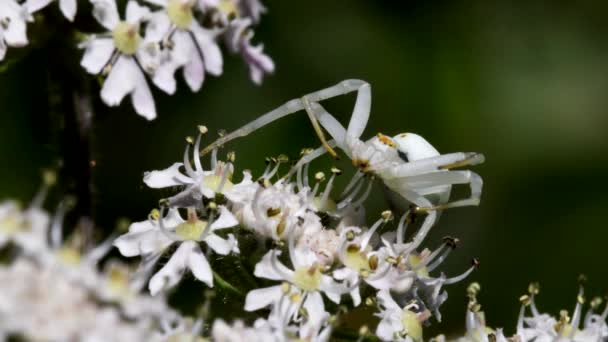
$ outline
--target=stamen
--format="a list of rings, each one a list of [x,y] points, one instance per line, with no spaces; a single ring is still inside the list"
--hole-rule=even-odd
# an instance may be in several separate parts
[[[356,186],[349,195],[338,203],[337,208],[340,209],[345,208],[348,204],[352,202],[353,198],[359,193],[365,181],[359,181]]]
[[[578,329],[580,323],[582,312],[582,306],[584,303],[584,289],[582,285],[581,285],[579,289],[579,292],[577,296],[577,303],[574,310],[573,316],[571,322],[572,331],[570,332],[570,336],[571,340],[573,338],[575,333]]]
[[[202,136],[202,135],[203,134],[199,133],[196,139],[196,141],[194,145],[193,158],[195,166],[197,173],[201,173],[203,170],[200,159],[199,152],[200,144]]]
[[[320,204],[320,208],[326,208],[327,202],[329,198],[329,196],[333,187],[333,184],[336,177],[339,173],[333,171],[336,168],[332,168],[332,175],[329,180],[321,196]]]
[[[264,186],[259,186],[256,190],[252,203],[252,210],[257,221],[263,221],[264,219],[262,211],[260,207],[259,199],[260,199],[261,194],[264,190]]]
[[[50,237],[51,241],[51,245],[55,250],[61,246],[63,238],[63,224],[68,205],[66,198],[65,200],[61,201],[58,206],[55,214],[52,221],[50,231],[51,235]]]
[[[189,159],[190,151],[190,142],[188,142],[188,143],[185,150],[183,160],[184,167],[189,177],[194,178],[196,177],[196,174],[192,168],[192,166]]]
[[[403,244],[404,240],[404,236],[406,231],[406,229],[410,221],[409,216],[412,210],[408,210],[401,218],[398,224],[397,233],[396,232],[397,239],[397,243],[399,244]]]
[[[42,175],[43,184],[38,192],[30,204],[30,208],[41,208],[47,196],[48,190],[51,186],[55,185],[57,181],[57,176],[55,171],[49,169],[47,170],[43,170]]]
[[[344,190],[340,196],[340,197],[344,197],[356,184],[361,178],[364,175],[359,169],[351,179],[349,183]]]
[[[230,167],[231,164],[226,164],[222,171],[220,182],[216,190],[214,191],[217,193],[221,193],[225,185],[228,178]]]
[[[447,278],[444,282],[445,285],[449,285],[457,283],[463,280],[469,276],[473,271],[479,267],[479,262],[477,259],[473,259],[472,263],[474,264],[466,271],[460,275],[451,278]]]
[[[276,164],[272,171],[265,176],[263,177],[270,180],[277,172],[282,162],[282,160],[278,158],[273,161],[276,163]]]
[[[304,165],[302,173],[303,181],[304,186],[308,188],[310,187],[309,184],[309,163],[308,163]]]
[[[364,250],[367,246],[372,236],[379,227],[385,221],[382,217],[381,219],[377,220],[374,224],[362,237],[360,250]]]
[[[350,205],[354,208],[356,208],[363,204],[363,203],[369,196],[371,192],[374,178],[373,177],[369,179],[368,182],[367,188],[363,195],[356,201]]]
[[[213,171],[217,167],[218,161],[217,155],[218,151],[217,147],[212,150],[211,157],[211,168]],[[200,156],[200,153],[199,154]]]

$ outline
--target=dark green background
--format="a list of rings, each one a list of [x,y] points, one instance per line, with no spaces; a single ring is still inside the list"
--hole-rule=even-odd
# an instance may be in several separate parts
[[[196,124],[206,124],[213,133],[220,128],[232,130],[289,99],[348,78],[361,78],[373,84],[373,108],[366,134],[413,132],[423,135],[441,152],[474,151],[486,154],[486,163],[473,169],[484,177],[482,206],[446,211],[425,244],[432,249],[445,234],[460,237],[463,246],[453,253],[442,269],[449,275],[460,273],[475,256],[481,260],[481,268],[470,279],[482,283],[481,301],[491,326],[505,326],[508,333],[514,330],[521,295],[530,281],[541,281],[540,307],[554,313],[563,308],[573,310],[579,273],[589,276],[588,294],[603,294],[608,285],[608,272],[606,268],[607,219],[608,123],[608,25],[606,6],[598,1],[581,1],[565,5],[550,1],[497,2],[476,0],[469,2],[423,1],[265,1],[269,9],[255,35],[277,64],[276,72],[258,88],[249,81],[246,68],[237,57],[226,57],[224,75],[219,78],[208,76],[201,92],[192,95],[182,81],[177,95],[170,97],[155,90],[159,119],[150,123],[135,114],[128,100],[120,107],[110,109],[98,104],[94,129],[95,179],[95,217],[102,227],[110,228],[119,216],[141,221],[167,191],[148,191],[141,181],[144,170],[164,168],[181,158],[185,136],[196,134]],[[17,197],[27,202],[39,187],[39,168],[51,165],[61,155],[56,143],[59,138],[48,121],[47,70],[54,67],[48,55],[57,45],[33,50],[0,75],[0,197]],[[261,171],[264,156],[298,152],[302,147],[318,145],[305,115],[300,113],[231,145],[237,152],[237,167]],[[434,326],[445,333],[464,330],[465,282],[449,288],[450,299],[442,308],[444,322]],[[348,121],[354,95],[329,103],[329,108],[344,124]],[[370,221],[387,206],[378,190],[368,203]]]

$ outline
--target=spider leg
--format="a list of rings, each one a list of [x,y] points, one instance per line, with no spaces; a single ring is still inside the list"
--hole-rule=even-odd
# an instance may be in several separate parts
[[[483,154],[472,152],[459,152],[455,153],[445,154],[433,157],[421,159],[396,165],[385,169],[381,171],[382,179],[392,179],[401,178],[423,174],[432,171],[443,170],[447,170],[452,168],[479,164],[484,162],[485,158]]]
[[[274,121],[304,109],[304,104],[302,99],[293,99],[265,114],[238,129],[221,137],[211,144],[203,149],[200,153],[201,156],[226,143],[237,138],[246,136],[258,129]],[[352,79],[343,81],[333,86],[308,94],[304,96],[309,102],[317,102],[334,97],[362,89],[363,93],[368,92],[369,86],[366,82],[359,80]],[[357,99],[354,115],[360,117],[364,107],[365,99],[371,97],[370,95],[363,95],[361,100]],[[365,116],[365,124],[369,115],[369,109]],[[359,105],[359,110],[356,109]]]
[[[451,202],[446,201],[442,201],[438,204],[434,206],[418,208],[418,211],[441,210],[455,207],[468,206],[474,206],[479,205],[483,184],[482,178],[477,174],[471,171],[444,171],[432,172],[413,176],[405,177],[399,182],[393,182],[393,184],[399,184],[398,188],[393,190],[400,193],[405,189],[420,189],[420,190],[445,186],[450,186],[454,184],[469,184],[471,190],[471,194],[469,198],[462,199]]]
[[[417,248],[422,242],[432,227],[435,223],[437,219],[437,211],[432,210],[430,211],[426,211],[426,216],[421,226],[413,238],[412,242],[407,251],[404,251],[404,255],[405,254],[409,253]],[[415,191],[411,190],[404,190],[399,193],[408,201],[416,205],[417,212],[419,208],[424,208],[432,206],[431,202],[426,198]]]

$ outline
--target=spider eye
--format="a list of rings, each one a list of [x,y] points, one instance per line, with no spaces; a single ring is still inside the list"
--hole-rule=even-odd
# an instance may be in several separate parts
[[[407,153],[400,150],[398,150],[398,156],[405,162],[409,162],[409,159]]]

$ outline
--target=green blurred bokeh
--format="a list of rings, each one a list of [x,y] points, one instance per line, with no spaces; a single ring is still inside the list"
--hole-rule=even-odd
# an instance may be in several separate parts
[[[473,256],[481,259],[481,268],[469,278],[483,284],[480,298],[490,325],[503,327],[513,333],[519,308],[518,299],[530,281],[541,281],[540,307],[555,314],[561,308],[573,310],[579,273],[589,276],[588,295],[602,295],[608,286],[605,247],[608,240],[606,182],[603,177],[608,175],[608,115],[608,32],[607,7],[602,2],[586,1],[563,4],[546,1],[512,3],[475,0],[471,2],[331,1],[265,1],[269,9],[255,35],[277,64],[276,73],[257,88],[249,81],[246,67],[234,56],[227,57],[222,77],[208,77],[201,92],[193,95],[182,82],[177,95],[170,97],[155,90],[159,119],[149,123],[135,114],[128,100],[118,109],[96,105],[94,151],[95,217],[101,226],[110,227],[119,216],[142,220],[168,191],[151,191],[142,184],[143,171],[167,167],[181,158],[185,136],[196,134],[196,125],[205,124],[213,131],[234,129],[287,100],[349,78],[360,78],[372,83],[374,105],[366,134],[413,132],[423,135],[441,152],[474,151],[486,154],[486,163],[473,169],[485,179],[481,206],[446,211],[425,244],[433,249],[444,235],[458,236],[462,243],[442,268],[449,276],[465,270]],[[39,187],[39,168],[51,165],[61,155],[47,118],[46,70],[52,67],[47,61],[45,50],[35,50],[0,75],[0,162],[0,196],[28,200]],[[264,157],[281,153],[295,154],[303,147],[315,147],[318,143],[305,114],[299,114],[285,119],[230,145],[237,153],[237,167],[262,171]],[[465,282],[448,288],[450,298],[442,308],[444,322],[434,325],[433,331],[455,332],[464,330]],[[328,107],[344,124],[348,121],[355,96],[329,102]],[[369,201],[370,221],[388,206],[378,191]]]

